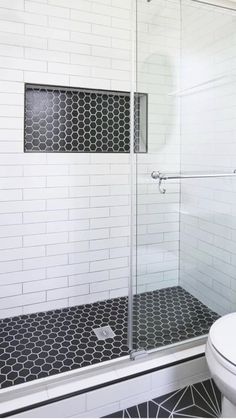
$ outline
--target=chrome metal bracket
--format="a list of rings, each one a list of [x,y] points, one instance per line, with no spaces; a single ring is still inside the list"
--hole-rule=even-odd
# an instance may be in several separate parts
[[[148,352],[144,349],[141,349],[137,351],[134,350],[130,351],[130,358],[133,362],[134,361],[138,359],[144,358],[148,356]]]
[[[162,185],[163,180],[160,176],[158,186],[159,186],[159,190],[161,194],[165,194],[166,192],[166,188],[162,186]]]
[[[162,186],[162,183],[164,179],[162,177],[161,173],[158,171],[154,171],[151,173],[151,177],[156,180],[159,179],[158,184],[160,193],[163,194],[167,193],[166,192],[166,188]]]

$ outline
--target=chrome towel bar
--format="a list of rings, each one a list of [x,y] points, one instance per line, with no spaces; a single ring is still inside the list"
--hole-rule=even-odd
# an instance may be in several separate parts
[[[178,174],[168,174],[162,173],[158,171],[154,171],[151,173],[151,177],[155,180],[159,180],[159,187],[160,193],[165,194],[167,189],[162,186],[162,181],[171,180],[183,179],[200,178],[206,178],[227,177],[231,177],[236,176],[236,168],[233,172],[229,173],[208,173],[186,174],[182,173]]]

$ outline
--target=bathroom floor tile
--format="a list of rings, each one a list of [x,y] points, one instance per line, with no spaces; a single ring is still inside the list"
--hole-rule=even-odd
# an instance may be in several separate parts
[[[41,378],[129,355],[127,344],[127,324],[128,302],[127,296],[91,304],[32,314],[0,320],[0,389]],[[218,315],[210,310],[181,287],[172,287],[151,292],[140,294],[134,297],[134,342],[137,347],[147,349],[162,346],[206,334]],[[98,339],[93,329],[109,326],[116,336],[110,338]],[[196,387],[196,398],[199,397]]]
[[[215,418],[220,417],[221,411],[221,395],[213,380],[207,380],[203,382],[188,386],[184,388],[157,398],[135,406],[117,412],[104,417],[109,418],[168,418],[200,417]],[[199,396],[196,400],[196,393]]]
[[[140,294],[134,300],[134,312],[133,316],[134,328],[134,343],[138,348],[151,349],[157,347],[168,345],[181,341],[207,334],[211,325],[219,316],[186,291],[181,286],[176,286],[158,290],[153,292],[148,292]]]

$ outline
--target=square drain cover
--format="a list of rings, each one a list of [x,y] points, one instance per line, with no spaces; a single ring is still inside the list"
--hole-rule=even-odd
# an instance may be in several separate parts
[[[93,329],[93,331],[99,340],[105,340],[109,338],[113,338],[115,337],[115,333],[113,331],[110,326],[103,326],[105,327],[97,328]]]

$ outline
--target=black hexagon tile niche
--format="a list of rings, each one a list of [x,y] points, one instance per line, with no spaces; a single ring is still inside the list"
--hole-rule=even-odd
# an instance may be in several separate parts
[[[26,315],[0,320],[0,387],[3,388],[102,362],[128,355],[127,339],[128,303],[127,296],[86,305],[39,313]],[[137,347],[147,349],[162,346],[202,335],[208,332],[211,325],[218,316],[180,287],[173,287],[137,295],[134,299],[134,339]],[[115,335],[111,338],[98,339],[93,329],[110,326]]]
[[[130,153],[130,94],[123,92],[102,91],[82,89],[32,85],[27,84],[25,90],[25,127],[24,146],[25,152],[48,152],[125,153]],[[146,120],[147,108],[147,94],[136,94],[134,105],[134,124],[135,138],[134,151],[139,152],[146,152],[147,124]]]
[[[104,417],[111,418],[183,418],[187,417],[202,418],[217,418],[221,417],[221,395],[213,380],[207,380],[193,385],[187,386],[184,388],[148,401],[111,414]]]

